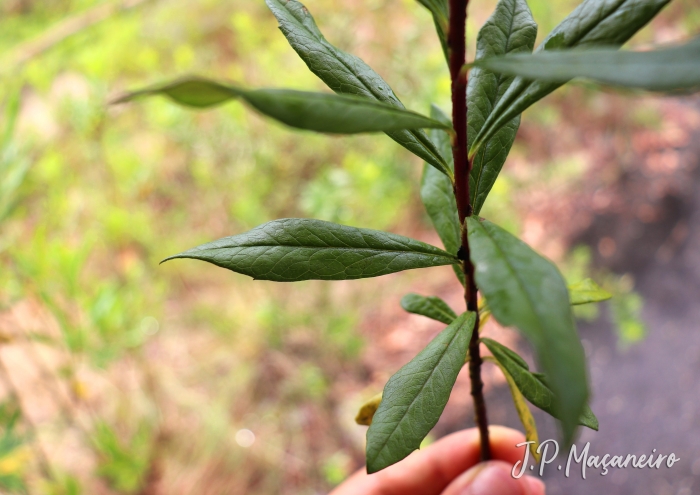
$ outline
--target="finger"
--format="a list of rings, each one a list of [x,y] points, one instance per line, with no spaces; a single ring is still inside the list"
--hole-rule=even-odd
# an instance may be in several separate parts
[[[504,461],[513,465],[518,461],[522,461],[524,457],[527,446],[519,447],[515,446],[526,441],[525,435],[520,431],[500,426],[489,426],[490,445],[492,453],[492,459],[497,460]]]
[[[404,460],[373,475],[367,475],[364,470],[359,471],[334,491],[331,495],[354,495],[358,493],[369,495],[402,495],[408,493],[419,495],[439,495],[458,475],[480,462],[479,432],[475,428],[448,435],[421,451],[415,452]],[[514,446],[524,441],[524,436],[521,432],[503,427],[493,426],[489,428],[492,454],[494,458],[513,464],[524,457],[522,449]]]
[[[512,464],[502,461],[491,461],[475,466],[455,479],[441,495],[545,495],[545,487],[541,480],[528,476],[524,476],[518,479],[513,478],[511,474]]]

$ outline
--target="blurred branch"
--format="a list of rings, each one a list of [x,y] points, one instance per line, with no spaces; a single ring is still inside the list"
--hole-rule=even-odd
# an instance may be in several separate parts
[[[36,37],[18,45],[10,52],[8,68],[3,71],[5,72],[23,64],[40,55],[66,39],[117,14],[140,6],[152,0],[122,0],[116,2],[102,3],[86,11],[67,18],[59,22]]]

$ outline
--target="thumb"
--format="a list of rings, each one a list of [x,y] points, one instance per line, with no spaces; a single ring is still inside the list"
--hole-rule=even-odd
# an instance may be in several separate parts
[[[544,483],[540,480],[529,476],[524,476],[519,479],[514,479],[511,474],[512,466],[502,461],[490,461],[476,465],[456,478],[442,493],[442,495],[545,495]]]

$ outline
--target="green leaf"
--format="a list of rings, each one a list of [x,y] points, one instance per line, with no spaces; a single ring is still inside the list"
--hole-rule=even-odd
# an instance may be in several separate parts
[[[361,59],[338,49],[328,42],[317,27],[313,18],[304,5],[295,0],[266,0],[267,5],[278,20],[280,29],[292,47],[307,65],[312,72],[337,93],[354,95],[376,100],[403,109],[403,105],[386,82]],[[451,178],[452,174],[442,157],[425,133],[419,130],[387,131],[387,135],[410,151],[423,159]]]
[[[342,280],[374,277],[405,270],[458,263],[457,259],[439,248],[400,235],[374,230],[351,227],[318,220],[289,218],[271,221],[245,233],[220,239],[197,247],[165,259],[188,258],[202,260],[230,270],[250,276],[255,279],[288,282],[313,279],[320,280]]]
[[[588,47],[598,45],[611,45],[620,46],[653,18],[671,0],[585,0],[547,36],[536,52],[561,48]],[[488,142],[497,131],[533,104],[562,85],[562,82],[551,82],[533,81],[518,76],[494,108],[471,145],[469,153],[472,157],[482,145]]]
[[[449,65],[449,53],[447,36],[449,28],[449,8],[447,0],[418,0],[418,2],[429,10],[432,14],[435,26],[446,60]]]
[[[565,444],[569,444],[575,432],[577,421],[585,406],[588,395],[588,390],[584,352],[577,333],[569,301],[569,294],[563,278],[555,265],[538,254],[516,237],[490,222],[472,217],[467,217],[467,225],[471,259],[475,266],[475,281],[486,298],[493,315],[501,325],[517,327],[533,345],[539,368],[547,377],[554,395],[553,410],[561,421]]]
[[[539,442],[538,432],[536,422],[526,402],[525,398],[519,389],[513,378],[504,366],[497,360],[487,355],[483,360],[492,362],[497,365],[502,372],[510,389],[513,402],[526,435],[526,441],[535,442],[529,445],[530,451],[538,464],[540,461],[540,454],[536,453]]]
[[[422,201],[431,220],[447,251],[456,254],[461,246],[461,232],[452,183],[449,178],[426,163],[424,166],[420,192]],[[452,149],[450,138],[446,132],[438,129],[432,129],[429,134],[431,139],[447,163],[451,172],[453,169]],[[451,126],[451,120],[440,108],[433,104],[431,108],[431,118]],[[461,265],[453,265],[454,270],[457,277],[464,286],[465,278]]]
[[[525,0],[500,0],[494,12],[480,30],[477,39],[476,61],[509,53],[532,52],[537,34],[537,26]],[[501,170],[514,141],[520,122],[520,115],[516,115],[497,132],[479,151],[474,157],[470,178],[470,199],[475,214],[479,213],[489,192]],[[477,67],[470,72],[467,92],[468,106],[468,140],[470,146],[495,106],[512,83],[514,78],[496,74],[488,70]]]
[[[204,108],[224,103],[233,99],[242,99],[258,111],[291,127],[325,133],[342,134],[377,132],[428,127],[449,128],[448,124],[442,123],[414,112],[362,97],[277,89],[250,90],[201,78],[188,78],[130,93],[116,101],[123,102],[146,96],[164,95],[183,105]]]
[[[580,305],[590,303],[600,302],[611,298],[612,294],[603,289],[592,280],[589,278],[580,282],[568,286],[570,301],[571,305]]]
[[[531,372],[526,362],[514,351],[491,339],[481,337],[480,341],[485,344],[503,370],[508,373],[519,390],[526,399],[534,405],[558,419],[559,417],[554,406],[554,394],[547,384],[545,376],[541,374]],[[578,419],[578,424],[582,425],[597,431],[599,426],[598,421],[587,403]]]
[[[525,77],[536,80],[561,83],[577,77],[587,78],[606,84],[663,92],[700,90],[700,37],[685,44],[652,51],[635,52],[631,51],[619,51],[611,48],[562,50],[550,52],[543,52],[531,55],[512,55],[482,60],[477,65],[497,72]]]
[[[412,293],[404,296],[401,301],[401,305],[404,310],[408,312],[428,317],[446,324],[452,323],[458,317],[452,309],[445,301],[437,297],[427,297]]]
[[[389,379],[384,389],[383,398],[374,416],[372,423],[367,433],[367,472],[374,473],[401,460],[418,448],[425,437],[436,424],[447,402],[457,377],[465,361],[468,346],[476,319],[476,314],[472,312],[462,314],[433,340],[414,358]]]
[[[431,129],[429,136],[431,140],[443,159],[447,164],[450,171],[453,172],[453,153],[450,135],[442,129],[435,128],[436,129]],[[442,128],[445,129],[452,129],[453,127],[451,118],[439,107],[435,104],[431,104],[430,117],[434,120],[442,123]]]

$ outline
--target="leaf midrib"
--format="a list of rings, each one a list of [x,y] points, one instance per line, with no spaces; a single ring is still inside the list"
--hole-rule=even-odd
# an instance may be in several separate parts
[[[255,247],[262,247],[273,248],[277,247],[299,249],[326,249],[339,250],[356,251],[360,250],[375,251],[381,253],[399,253],[401,254],[412,253],[444,257],[454,261],[455,263],[460,260],[446,252],[442,253],[436,253],[427,251],[413,250],[406,250],[388,249],[365,247],[345,247],[323,246],[313,246],[278,244],[247,244],[243,245],[233,245],[210,247],[201,251],[210,250]]]
[[[514,20],[517,7],[517,0],[514,0],[513,5],[513,9],[512,14],[510,18],[510,23],[508,31],[508,36],[506,36],[506,40],[505,45],[504,54],[507,54],[510,43],[510,38],[513,33]],[[501,73],[497,74],[496,95],[497,100],[494,103],[494,107],[497,102],[499,93],[498,88],[501,84],[502,80],[504,79],[505,75]]]
[[[598,26],[603,23],[606,19],[615,14],[628,0],[621,0],[619,4],[618,4],[606,15],[596,23],[582,33],[576,40],[572,42],[569,46],[573,46],[579,43],[592,31]],[[544,47],[544,42],[542,46]]]
[[[347,98],[348,103],[353,103],[353,107],[366,107],[377,110],[387,112],[401,116],[409,116],[429,122],[435,120],[407,108],[388,104],[380,100],[372,100],[347,93],[341,93],[331,94],[321,93],[295,92],[289,91],[288,97],[290,101],[300,101],[306,104],[309,100],[306,98],[310,95],[319,95],[325,97],[334,97]],[[264,94],[264,90],[253,90]],[[239,97],[241,95],[232,95],[232,98]],[[334,99],[328,98],[332,103]],[[443,127],[435,127],[439,129],[443,129]]]
[[[375,93],[372,88],[367,86],[367,85],[359,76],[355,75],[351,67],[347,65],[345,61],[338,57],[336,53],[339,49],[335,47],[324,37],[320,39],[311,31],[287,8],[287,1],[282,8],[285,8],[297,22],[298,26],[308,33],[310,37],[316,40],[319,44],[323,45],[326,51],[330,51],[330,55],[340,63],[347,71],[349,73],[354,76],[371,95],[378,101],[382,101]],[[339,93],[342,94],[353,94],[351,93]],[[314,24],[316,24],[314,19]],[[337,91],[333,90],[337,93]]]
[[[448,319],[454,321],[455,317],[454,314],[451,314],[443,309],[438,307],[437,310],[439,314],[444,315]]]

